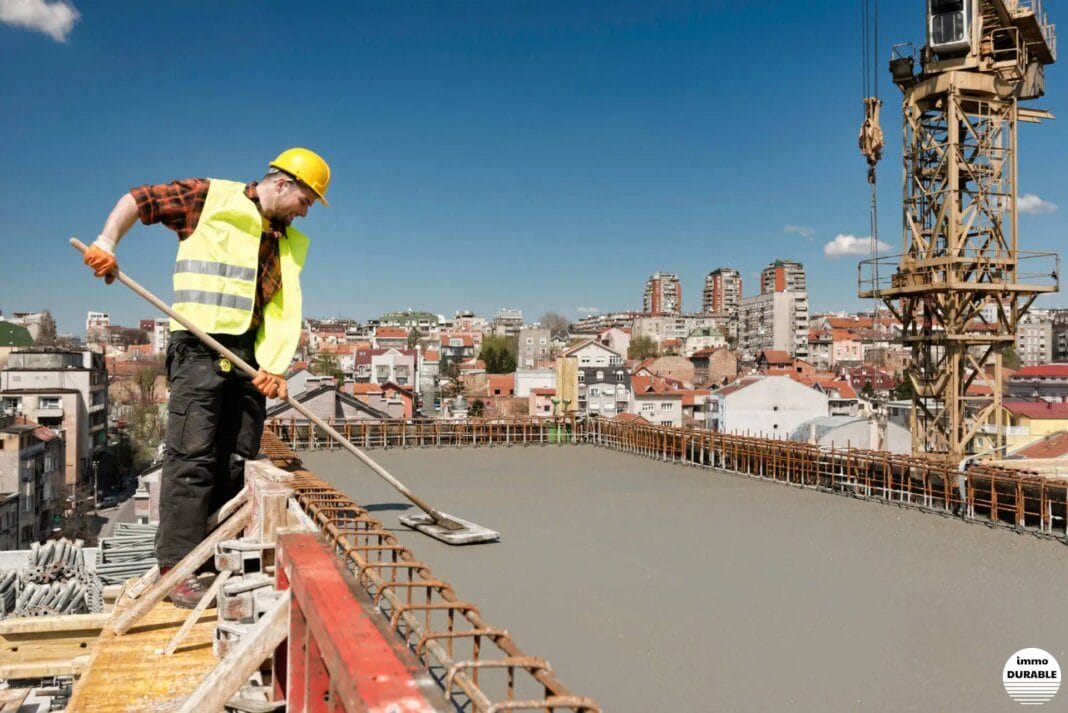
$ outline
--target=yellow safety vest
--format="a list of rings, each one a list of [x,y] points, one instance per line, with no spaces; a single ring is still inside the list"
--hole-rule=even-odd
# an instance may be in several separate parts
[[[180,243],[173,278],[174,310],[207,332],[217,334],[243,334],[249,329],[255,301],[260,242],[263,229],[262,218],[254,202],[244,195],[245,184],[211,178],[209,188],[196,231]],[[289,365],[299,341],[302,320],[299,275],[308,252],[309,238],[290,226],[284,238],[279,240],[282,286],[263,308],[263,318],[256,335],[255,355],[260,367],[272,373],[283,373]],[[172,320],[171,331],[183,330],[180,324]]]

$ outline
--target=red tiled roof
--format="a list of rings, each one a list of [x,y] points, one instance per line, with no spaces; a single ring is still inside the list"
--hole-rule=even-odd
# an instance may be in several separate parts
[[[1013,453],[1012,456],[1037,459],[1061,458],[1068,455],[1068,431],[1059,431],[1047,436],[1040,441],[1031,444]]]
[[[651,423],[638,414],[628,413],[621,413],[613,417],[613,420],[624,423],[634,423],[647,425]]]
[[[1024,367],[1016,371],[1011,377],[1015,379],[1021,379],[1037,377],[1054,378],[1068,378],[1068,363],[1055,363]]]
[[[381,326],[376,328],[375,333],[375,338],[406,338],[408,335],[407,329],[396,327]]]
[[[502,391],[502,395],[506,395],[506,392],[514,391],[515,376],[513,372],[509,374],[488,374],[488,386],[491,393],[498,390]]]
[[[353,383],[353,395],[364,395],[376,393],[384,393],[383,387],[374,383]]]
[[[531,388],[530,393],[534,395],[548,396],[552,396],[556,394],[556,388]]]
[[[857,398],[857,394],[853,387],[845,380],[823,379],[819,379],[818,382],[825,391],[832,389],[839,391],[839,398],[846,399],[852,399]]]
[[[680,391],[682,395],[682,402],[683,406],[693,406],[695,403],[696,397],[702,395],[708,396],[712,391],[705,389],[684,389]]]
[[[768,364],[772,364],[793,365],[793,359],[788,352],[780,350],[764,350],[758,357],[762,355],[765,360]]]
[[[1015,416],[1024,416],[1034,420],[1068,419],[1068,403],[1062,402],[1011,400],[1004,400],[1003,407]]]

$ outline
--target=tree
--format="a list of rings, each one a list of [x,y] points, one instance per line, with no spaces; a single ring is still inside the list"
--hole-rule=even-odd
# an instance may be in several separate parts
[[[910,401],[913,397],[914,391],[910,380],[905,375],[890,391],[890,396],[892,400],[901,400]]]
[[[1014,370],[1021,368],[1021,360],[1014,347],[1010,346],[1004,350],[1002,360],[1003,367]]]
[[[487,374],[501,374],[514,372],[516,368],[515,341],[503,336],[489,335],[484,338],[480,352],[478,357],[485,362]]]
[[[47,309],[42,315],[39,324],[39,331],[38,336],[35,342],[35,346],[53,346],[56,344],[57,334],[55,320]]]
[[[157,385],[165,374],[165,365],[162,355],[144,363],[127,379],[114,385],[112,406],[119,412],[125,422],[124,437],[120,439],[119,452],[115,454],[121,468],[137,471],[153,461],[163,436],[164,425],[157,397]]]
[[[870,400],[874,395],[875,391],[871,380],[866,380],[864,385],[861,390],[860,395],[864,398]]]
[[[425,335],[416,328],[413,327],[408,331],[407,344],[408,349],[415,349],[418,345],[419,340],[425,336]]]
[[[554,311],[548,311],[539,318],[539,323],[542,328],[549,330],[552,335],[561,333],[565,333],[569,330],[570,324],[569,320],[564,316]]]
[[[628,350],[627,357],[631,359],[643,360],[647,358],[659,356],[659,349],[656,341],[646,335],[639,335],[631,340]]]
[[[337,356],[331,352],[321,352],[315,358],[308,368],[314,375],[334,377],[339,388],[344,385],[344,375],[341,369]]]
[[[485,414],[485,403],[480,399],[474,399],[470,404],[468,411],[469,416],[476,417],[483,417]]]

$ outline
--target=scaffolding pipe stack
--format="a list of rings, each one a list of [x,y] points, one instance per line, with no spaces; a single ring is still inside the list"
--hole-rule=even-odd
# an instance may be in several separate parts
[[[70,540],[64,538],[43,544],[33,543],[24,569],[18,572],[14,571],[0,572],[0,617],[44,616],[96,612],[102,611],[103,601],[101,584],[95,575],[86,570],[82,540]]]
[[[139,577],[157,564],[154,547],[157,525],[151,524],[117,523],[111,537],[101,539],[97,557],[96,574],[104,584],[119,584],[133,577]]]

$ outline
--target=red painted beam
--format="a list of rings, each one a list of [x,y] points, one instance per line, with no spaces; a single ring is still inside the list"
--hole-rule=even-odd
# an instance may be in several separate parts
[[[354,580],[328,546],[314,534],[299,533],[279,536],[277,554],[279,584],[292,589],[291,626],[287,654],[287,699],[290,711],[348,711],[423,713],[437,710],[423,694],[416,676],[425,674],[408,654],[399,640],[385,636],[361,604]]]

